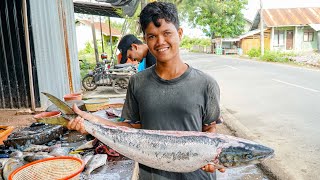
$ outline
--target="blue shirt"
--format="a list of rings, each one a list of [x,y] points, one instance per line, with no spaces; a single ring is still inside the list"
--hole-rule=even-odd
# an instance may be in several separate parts
[[[144,58],[138,65],[138,72],[140,72],[146,69],[146,58]]]

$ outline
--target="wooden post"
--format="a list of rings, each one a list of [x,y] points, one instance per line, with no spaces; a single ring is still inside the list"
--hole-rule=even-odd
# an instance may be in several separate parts
[[[264,29],[263,25],[264,27],[263,20],[263,9],[262,0],[260,0],[260,42],[261,52],[261,56],[265,55],[264,54]]]
[[[111,55],[113,55],[113,51],[112,46],[113,46],[112,41],[113,40],[112,37],[111,25],[111,21],[109,16],[108,19],[109,30],[110,38],[110,45]]]
[[[100,62],[99,61],[98,48],[97,46],[96,35],[96,34],[94,26],[94,18],[92,14],[91,19],[91,26],[92,30],[93,40],[95,55],[96,63]]]
[[[29,85],[31,105],[31,110],[34,111],[35,111],[36,105],[35,101],[34,86],[32,66],[31,58],[31,54],[29,36],[28,23],[27,8],[27,4],[26,0],[23,0],[22,3],[23,14],[24,26],[25,39],[26,47],[27,60],[28,70]]]

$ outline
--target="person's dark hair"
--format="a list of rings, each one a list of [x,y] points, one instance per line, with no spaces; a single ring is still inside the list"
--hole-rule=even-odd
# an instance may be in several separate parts
[[[149,24],[149,23],[153,22],[156,27],[160,27],[162,25],[159,23],[159,19],[164,19],[167,23],[171,23],[174,24],[177,29],[179,28],[179,21],[177,9],[175,5],[171,3],[161,2],[153,2],[148,4],[147,4],[141,12],[140,15],[139,20],[143,33],[145,33],[145,30]]]
[[[143,44],[142,41],[140,41],[137,37],[132,34],[128,34],[124,36],[123,36],[120,41],[118,45],[118,48],[121,53],[122,53],[122,57],[120,61],[121,64],[123,64],[127,62],[127,51],[130,50],[131,50],[131,45],[134,44]]]

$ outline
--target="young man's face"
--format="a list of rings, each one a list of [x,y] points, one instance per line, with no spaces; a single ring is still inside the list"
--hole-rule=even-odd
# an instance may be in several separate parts
[[[130,49],[127,50],[127,58],[131,59],[129,60],[141,62],[143,58],[142,56],[141,58],[141,52],[138,52],[142,49],[137,46],[139,45],[133,44],[132,44]]]
[[[153,22],[149,23],[149,24],[145,30],[145,40],[152,54],[156,57],[157,61],[163,62],[167,62],[174,59],[178,57],[180,41],[181,41],[183,32],[181,28],[177,30],[173,23],[168,23],[163,19],[159,19],[159,21],[161,25],[160,27],[156,27]]]

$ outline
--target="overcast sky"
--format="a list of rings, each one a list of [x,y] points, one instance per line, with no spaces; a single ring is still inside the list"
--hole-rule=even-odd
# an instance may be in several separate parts
[[[287,8],[306,7],[320,7],[320,0],[262,0],[263,6],[263,8]],[[257,11],[260,7],[260,0],[248,0],[248,4],[247,8],[244,12],[245,17],[251,20],[253,20],[254,17]]]

